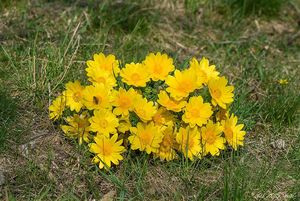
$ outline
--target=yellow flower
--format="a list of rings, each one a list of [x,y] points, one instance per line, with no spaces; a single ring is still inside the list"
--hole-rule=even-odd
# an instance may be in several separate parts
[[[83,102],[87,109],[92,110],[96,109],[109,108],[111,107],[111,103],[113,99],[112,95],[109,89],[109,88],[102,84],[95,84],[94,86],[90,85],[91,86],[86,86],[83,92]]]
[[[179,149],[184,155],[186,157],[193,161],[194,159],[194,157],[200,157],[201,152],[200,139],[200,134],[197,127],[193,128],[193,129],[188,126],[189,127],[183,128],[182,126],[179,130],[179,131],[176,136],[176,140],[179,145]]]
[[[167,92],[166,92],[162,90],[158,95],[158,99],[157,101],[160,105],[164,106],[167,110],[170,110],[176,112],[180,112],[185,106],[187,102],[185,101],[177,101],[173,99],[168,96]]]
[[[121,116],[119,119],[119,127],[118,125],[117,130],[121,133],[125,133],[125,132],[130,130],[131,126],[131,123],[129,119],[129,116]]]
[[[175,70],[174,75],[174,76],[169,75],[166,80],[166,83],[169,87],[165,90],[170,93],[171,97],[178,101],[186,97],[192,92],[196,89],[202,87],[198,84],[198,80],[196,75],[193,70],[188,69],[183,71]]]
[[[224,128],[224,132],[226,140],[236,151],[238,146],[239,145],[243,146],[244,136],[247,133],[244,131],[242,131],[244,124],[237,124],[238,119],[233,113],[230,117],[225,120],[224,119],[221,123]]]
[[[111,137],[111,138],[99,135],[97,135],[94,139],[95,143],[90,143],[89,146],[90,152],[91,152],[97,155],[92,159],[95,164],[99,163],[99,167],[100,169],[104,168],[106,169],[110,168],[112,163],[118,166],[119,162],[119,161],[123,160],[122,154],[125,150],[124,146],[122,146],[123,140],[116,141],[118,140],[118,135],[116,134]]]
[[[233,98],[234,94],[233,93],[234,87],[232,86],[226,86],[228,82],[226,78],[224,77],[222,77],[218,79],[213,79],[208,82],[208,86],[210,94],[212,97],[212,103],[215,107],[217,104],[224,109],[226,109],[226,104],[229,104],[233,102]]]
[[[140,149],[138,150],[142,151],[146,151],[149,155],[151,152],[156,153],[157,153],[160,145],[159,145],[162,141],[163,135],[159,127],[155,126],[153,122],[151,122],[147,124],[139,123],[138,122],[137,127],[133,127],[130,129],[131,133],[131,134],[128,138],[128,139],[131,144],[131,149],[134,150]]]
[[[90,130],[94,132],[98,132],[99,136],[100,135],[110,136],[108,135],[110,134],[116,133],[117,130],[115,129],[119,126],[119,122],[117,117],[110,111],[106,109],[102,109],[98,110],[94,110],[94,116],[92,116],[89,120],[90,124],[91,122],[90,129]]]
[[[118,60],[116,60],[115,56],[110,54],[107,56],[106,56],[102,53],[98,53],[100,54],[94,54],[93,58],[95,59],[87,61],[87,66],[89,67],[85,70],[89,73],[91,73],[99,71],[101,69],[106,71],[112,74],[116,74],[119,73],[120,69],[119,68],[119,64]]]
[[[133,110],[134,102],[136,98],[138,95],[133,88],[130,88],[127,92],[125,89],[121,88],[116,93],[115,98],[112,104],[112,105],[116,107],[115,109],[114,107],[113,113],[116,115],[124,115],[126,116],[130,113],[128,112]]]
[[[111,72],[105,70],[99,67],[94,67],[96,68],[86,68],[88,79],[88,80],[94,84],[103,84],[108,87],[112,87],[116,86],[116,80],[114,76]]]
[[[195,125],[201,126],[207,122],[212,114],[213,114],[211,105],[208,103],[203,103],[203,98],[200,96],[196,97],[192,97],[190,98],[188,103],[186,106],[184,116],[183,114],[182,119],[185,123],[189,123],[189,124],[192,128],[196,126]]]
[[[79,115],[77,114],[73,115],[75,116],[65,118],[67,123],[69,124],[67,125],[61,125],[61,127],[63,131],[66,135],[67,136],[71,138],[78,138],[79,144],[82,144],[83,140],[86,142],[89,142],[89,125],[90,125],[87,117],[88,117],[87,113],[83,113]]]
[[[279,79],[278,82],[279,84],[284,85],[288,84],[288,80],[286,79]]]
[[[80,110],[83,106],[82,100],[83,96],[83,92],[84,88],[85,87],[81,86],[80,82],[78,80],[74,82],[68,82],[66,85],[66,93],[65,91],[66,97],[66,105],[69,106],[71,111],[75,110],[77,112],[81,111]]]
[[[152,118],[155,125],[162,126],[173,125],[174,118],[172,114],[167,110],[163,107],[160,107]]]
[[[177,156],[176,152],[174,148],[176,147],[176,133],[175,133],[172,125],[169,125],[167,128],[162,131],[163,133],[163,138],[161,143],[157,154],[156,155],[162,160],[170,161],[171,160],[175,159]]]
[[[49,107],[49,118],[55,120],[57,120],[62,115],[65,108],[65,92],[63,92],[62,95],[58,96],[57,98],[53,100],[51,105]]]
[[[141,98],[141,97],[136,99],[134,104],[134,108],[133,110],[138,117],[144,122],[150,121],[155,114],[157,110],[156,109],[153,102],[151,101],[148,102],[146,98]]]
[[[219,122],[215,123],[215,124],[211,121],[209,121],[206,126],[201,128],[201,143],[203,147],[203,151],[205,155],[209,153],[213,156],[217,155],[221,154],[220,153],[219,149],[223,150],[225,149],[225,145],[223,144],[227,141],[221,136],[223,129]]]
[[[175,68],[173,64],[173,59],[168,57],[168,55],[159,53],[153,54],[155,53],[150,53],[146,58],[143,63],[145,64],[145,66],[149,73],[152,80],[155,81],[161,80],[165,80],[169,73],[173,71],[174,71]]]
[[[122,77],[122,81],[129,85],[132,85],[138,87],[145,87],[147,82],[150,80],[149,74],[148,74],[144,65],[139,63],[136,63],[136,64],[132,62],[133,63],[127,64],[126,63],[125,68],[122,69],[120,75]]]
[[[209,65],[209,60],[204,57],[203,57],[200,62],[196,61],[198,60],[194,58],[190,61],[190,69],[194,70],[198,78],[198,84],[208,84],[209,80],[218,78],[219,72],[215,70],[215,65]]]

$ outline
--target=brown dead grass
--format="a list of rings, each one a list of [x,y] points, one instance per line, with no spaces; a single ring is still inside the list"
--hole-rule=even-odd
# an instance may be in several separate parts
[[[158,166],[155,167],[151,167],[147,172],[145,179],[146,182],[145,187],[147,190],[148,188],[147,193],[149,197],[164,198],[169,198],[173,196],[178,192],[182,192],[184,189],[184,185],[180,178],[175,175],[170,174],[170,173]]]

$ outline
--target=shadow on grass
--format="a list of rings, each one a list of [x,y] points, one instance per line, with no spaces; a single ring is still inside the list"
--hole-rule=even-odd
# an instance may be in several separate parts
[[[272,16],[276,16],[280,11],[282,6],[288,2],[289,1],[281,0],[225,0],[224,3],[228,4],[235,13],[239,16],[247,16],[252,14],[257,15]]]
[[[90,13],[92,14],[92,22],[93,28],[98,28],[104,25],[108,25],[117,29],[117,31],[128,33],[134,32],[138,32],[143,35],[148,33],[151,24],[158,21],[159,17],[158,11],[152,8],[147,7],[147,5],[143,5],[138,1],[132,0],[130,1],[117,1],[115,2],[105,1],[101,4],[97,3],[91,4],[89,6]]]
[[[0,89],[0,153],[5,149],[6,145],[6,143],[5,143],[8,136],[9,127],[12,125],[16,117],[17,106],[16,101],[16,100],[11,97],[5,89]]]

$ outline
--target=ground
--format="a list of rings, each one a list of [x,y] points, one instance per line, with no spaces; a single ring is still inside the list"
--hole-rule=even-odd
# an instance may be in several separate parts
[[[201,1],[189,0],[169,1],[113,1],[27,0],[11,1],[7,0],[0,3],[0,44],[0,199],[7,200],[157,200],[300,200],[300,155],[299,114],[300,98],[299,94],[300,56],[300,2],[296,0],[286,1],[274,0],[257,7],[237,4],[247,1]],[[77,79],[86,81],[85,73],[86,61],[92,58],[93,53],[103,52],[115,54],[123,63],[130,61],[141,61],[148,52],[164,51],[173,57],[177,66],[186,65],[189,58],[206,56],[235,87],[235,101],[231,108],[245,125],[247,133],[244,147],[237,151],[228,150],[217,157],[210,157],[194,162],[187,161],[183,159],[167,163],[152,159],[146,155],[126,153],[126,159],[122,164],[108,172],[99,170],[92,162],[86,147],[78,145],[64,136],[56,123],[51,122],[48,118],[48,104],[63,88],[66,82]],[[279,79],[287,79],[288,84],[279,84]]]

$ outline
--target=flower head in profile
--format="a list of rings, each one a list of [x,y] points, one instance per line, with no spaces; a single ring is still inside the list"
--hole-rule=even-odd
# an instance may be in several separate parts
[[[196,75],[191,69],[180,71],[175,69],[174,76],[169,75],[166,80],[166,83],[169,87],[165,90],[170,93],[171,97],[178,101],[184,98],[188,97],[188,95],[196,89],[201,88],[201,85],[199,85],[197,76]]]
[[[187,102],[182,100],[183,101],[177,101],[169,97],[169,95],[164,91],[162,89],[158,95],[158,99],[157,102],[161,105],[165,107],[168,111],[169,110],[176,112],[180,112],[185,106]]]
[[[150,81],[150,78],[144,65],[140,63],[135,63],[131,62],[133,63],[127,64],[126,63],[125,68],[122,69],[120,75],[122,77],[122,81],[129,85],[135,86],[138,87],[145,87],[147,82]]]
[[[174,120],[174,116],[167,110],[163,107],[160,107],[152,118],[155,125],[162,126],[174,125],[173,124]]]
[[[89,120],[90,124],[91,122],[90,129],[90,130],[94,132],[98,132],[98,135],[102,135],[109,136],[109,134],[117,133],[116,132],[117,130],[116,129],[119,125],[119,123],[118,118],[109,110],[105,109],[102,109],[98,110],[94,110],[94,116],[92,116]]]
[[[88,115],[87,113],[83,113],[81,114],[76,114],[73,116],[71,116],[66,118],[66,121],[68,125],[61,125],[61,127],[66,136],[71,138],[78,139],[79,144],[82,144],[83,141],[87,142],[91,141],[89,139],[89,126],[90,124],[88,120]]]
[[[234,94],[233,93],[234,87],[232,86],[227,86],[228,81],[227,80],[224,76],[222,77],[217,79],[213,79],[208,82],[208,86],[210,94],[212,98],[212,103],[214,106],[219,105],[221,108],[226,109],[226,104],[229,104],[233,102],[233,98]]]
[[[118,125],[117,130],[121,133],[126,133],[124,132],[129,131],[132,126],[131,127],[131,123],[129,119],[129,116],[123,116],[119,117],[119,127]]]
[[[60,95],[53,100],[51,105],[49,107],[49,118],[55,120],[56,120],[61,117],[65,108],[66,103],[65,98],[65,92],[63,92],[62,95]]]
[[[209,65],[209,60],[204,57],[203,57],[199,63],[198,60],[194,58],[190,61],[190,69],[194,70],[195,74],[197,75],[199,84],[208,84],[208,82],[212,79],[217,79],[219,74],[219,72],[214,68],[216,68],[215,65]]]
[[[113,164],[118,165],[119,161],[123,160],[123,156],[121,154],[125,151],[125,147],[123,145],[122,147],[123,140],[118,140],[118,136],[119,135],[115,134],[110,138],[111,137],[106,137],[102,135],[97,135],[94,139],[94,143],[90,143],[89,146],[89,151],[97,155],[92,159],[95,164],[99,163],[99,167],[100,169],[104,168],[106,169],[110,168],[112,163]]]
[[[146,151],[149,155],[151,152],[156,153],[157,153],[161,142],[162,142],[163,135],[160,129],[160,127],[156,126],[155,126],[153,122],[151,122],[147,124],[143,123],[139,123],[138,122],[137,127],[133,127],[130,129],[131,133],[131,134],[128,138],[128,139],[131,144],[131,149],[134,150]]]
[[[122,115],[126,116],[130,113],[128,112],[133,110],[134,102],[138,95],[136,91],[132,88],[130,88],[127,92],[125,89],[121,88],[115,93],[114,100],[112,104],[112,105],[116,107],[114,108],[113,113],[117,115]]]
[[[153,102],[151,101],[148,102],[146,98],[140,98],[142,97],[138,98],[135,101],[133,110],[138,117],[144,122],[150,121],[155,114],[157,110],[156,109]]]
[[[88,79],[88,80],[94,84],[103,84],[108,87],[112,88],[112,87],[116,86],[116,82],[115,75],[110,72],[103,69],[99,67],[94,67],[96,68],[86,68]]]
[[[193,129],[188,126],[185,128],[181,127],[179,130],[179,131],[176,136],[176,140],[179,145],[179,151],[181,151],[185,157],[187,157],[191,160],[193,161],[195,157],[200,157],[201,152],[200,139],[200,134],[197,127],[193,128]]]
[[[243,146],[244,136],[246,133],[246,132],[242,130],[244,126],[244,124],[237,124],[238,118],[233,114],[231,114],[231,116],[225,120],[224,119],[221,123],[224,129],[225,138],[228,143],[236,150],[237,150],[238,145]]]
[[[94,54],[93,59],[95,60],[91,60],[87,61],[87,65],[88,67],[86,70],[90,75],[94,73],[92,72],[98,72],[96,71],[104,70],[108,72],[113,75],[119,73],[120,69],[119,68],[119,61],[117,60],[116,59],[114,55],[110,54],[106,56],[102,53],[98,53],[100,54]]]
[[[161,143],[157,154],[156,155],[162,160],[170,161],[176,158],[177,156],[175,149],[176,145],[176,133],[172,125],[168,125],[168,127],[162,131],[163,133],[163,138]]]
[[[111,102],[113,101],[113,97],[109,88],[102,84],[96,84],[94,85],[86,86],[83,92],[83,102],[87,109],[92,110],[97,109],[110,108],[111,106]]]
[[[153,54],[155,53],[150,53],[143,62],[150,76],[153,81],[164,80],[166,79],[170,72],[174,71],[175,68],[173,64],[173,59],[168,57],[168,55],[159,53]]]
[[[220,154],[220,150],[226,149],[225,148],[225,146],[226,140],[222,137],[221,136],[223,129],[219,122],[215,123],[215,124],[211,121],[209,121],[206,126],[201,128],[201,142],[203,150],[203,151],[205,155],[209,153],[213,156],[218,155]]]
[[[69,106],[71,111],[75,111],[74,110],[78,113],[83,106],[82,100],[83,96],[83,92],[84,88],[85,87],[81,86],[80,82],[78,80],[74,82],[68,82],[66,85],[66,93],[65,91],[66,99],[66,106]]]
[[[192,128],[196,126],[195,125],[201,126],[207,122],[211,116],[213,114],[211,105],[209,103],[205,103],[203,102],[203,98],[200,96],[196,97],[192,97],[190,98],[188,103],[186,106],[184,115],[182,116],[182,120],[186,123],[188,123]]]

